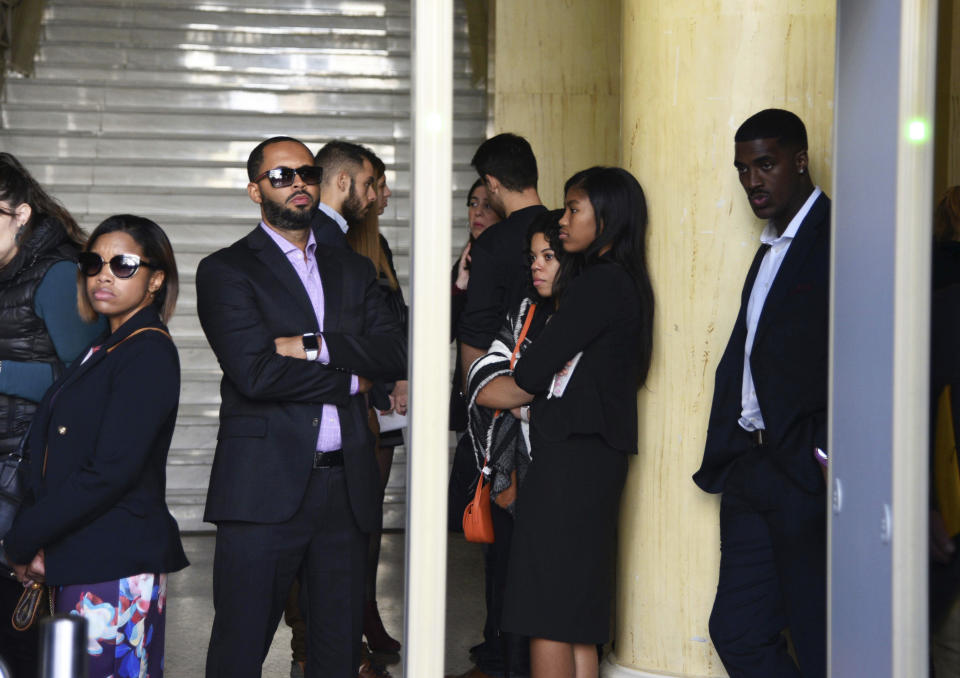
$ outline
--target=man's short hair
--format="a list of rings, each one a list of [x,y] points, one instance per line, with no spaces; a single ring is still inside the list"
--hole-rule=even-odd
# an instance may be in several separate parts
[[[775,138],[781,146],[793,147],[803,151],[807,149],[807,136],[804,124],[798,116],[789,111],[781,109],[766,109],[755,114],[746,120],[738,129],[735,136],[735,142],[753,141],[758,139]]]
[[[325,182],[328,178],[332,181],[344,168],[352,178],[362,168],[364,159],[367,158],[366,151],[361,145],[341,140],[333,140],[324,145],[317,153],[315,157],[316,164],[322,168]]]
[[[373,150],[365,146],[360,146],[364,156],[370,162],[373,167],[376,177],[381,177],[385,175],[385,164],[376,154]]]
[[[536,160],[529,142],[521,136],[510,133],[503,133],[484,141],[474,154],[471,163],[481,177],[488,175],[495,177],[507,190],[518,192],[528,188],[537,188],[538,172]]]
[[[307,148],[303,142],[297,139],[286,136],[276,136],[263,141],[254,148],[248,157],[247,166],[248,181],[253,182],[260,172],[260,168],[262,164],[265,148],[276,143],[289,142],[298,143]]]

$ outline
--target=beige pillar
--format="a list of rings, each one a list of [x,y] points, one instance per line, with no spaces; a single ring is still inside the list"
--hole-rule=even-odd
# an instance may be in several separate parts
[[[709,640],[708,620],[716,585],[719,558],[718,499],[699,490],[690,479],[701,458],[713,389],[714,373],[737,314],[743,282],[763,225],[752,215],[732,165],[735,130],[746,117],[766,107],[782,107],[796,112],[807,124],[813,180],[829,192],[834,61],[835,0],[783,0],[779,2],[740,2],[708,0],[623,0],[622,155],[625,166],[637,175],[647,194],[650,214],[649,259],[657,302],[653,369],[638,402],[641,426],[639,458],[632,462],[621,512],[615,657],[605,676],[725,676]]]
[[[620,0],[593,0],[586,2],[571,0],[503,0],[495,3],[493,73],[490,88],[494,133],[511,132],[520,134],[529,140],[537,157],[540,174],[539,191],[544,204],[552,208],[562,206],[562,183],[576,171],[597,164],[618,164],[620,148],[619,117]]]

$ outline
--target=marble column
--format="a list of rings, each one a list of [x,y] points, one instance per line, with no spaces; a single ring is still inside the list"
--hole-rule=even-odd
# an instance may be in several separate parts
[[[709,0],[624,0],[622,4],[621,156],[624,165],[636,175],[647,193],[650,217],[649,261],[657,300],[653,368],[638,401],[640,420],[639,458],[632,462],[621,511],[615,653],[604,668],[604,676],[723,676],[725,672],[709,640],[708,620],[716,585],[719,558],[718,497],[702,493],[690,480],[701,459],[717,364],[737,314],[743,282],[763,225],[752,215],[733,166],[735,129],[751,114],[768,107],[790,108],[807,124],[813,180],[829,192],[831,184],[831,138],[834,67],[835,2],[826,0],[741,1]]]

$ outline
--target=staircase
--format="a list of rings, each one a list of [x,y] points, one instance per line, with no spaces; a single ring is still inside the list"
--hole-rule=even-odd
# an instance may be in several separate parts
[[[278,134],[301,138],[313,151],[334,137],[369,145],[384,161],[393,195],[380,227],[392,247],[401,283],[408,294],[410,237],[410,4],[399,0],[222,0],[212,5],[179,0],[48,0],[34,78],[7,77],[0,106],[0,148],[16,155],[47,188],[65,204],[88,231],[110,214],[133,213],[155,219],[170,235],[177,257],[181,286],[177,312],[170,325],[182,362],[182,386],[178,423],[168,461],[168,502],[183,531],[211,530],[201,519],[217,430],[220,371],[196,318],[195,271],[201,257],[244,236],[257,222],[259,212],[246,196],[245,160],[261,139]],[[465,13],[459,1],[455,13],[453,214],[456,246],[466,240],[465,200],[475,175],[468,162],[485,133],[485,95],[470,85]],[[385,527],[404,527],[406,451],[398,447],[385,504]]]

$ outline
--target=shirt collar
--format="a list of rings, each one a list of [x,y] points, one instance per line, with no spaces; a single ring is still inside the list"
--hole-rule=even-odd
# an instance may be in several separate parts
[[[268,226],[261,220],[260,226],[288,258],[293,252],[299,252],[299,248],[276,231]],[[306,253],[309,255],[313,254],[316,248],[316,240],[312,229],[309,229]]]
[[[333,219],[338,225],[344,234],[346,234],[348,230],[348,224],[344,217],[332,207],[321,201],[318,206],[320,210]]]
[[[815,186],[814,190],[797,213],[795,215],[784,231],[782,235],[778,235],[775,228],[772,223],[768,223],[762,232],[760,237],[761,243],[771,246],[785,240],[791,240],[795,237],[798,230],[803,221],[806,217],[813,205],[822,193],[820,186]]]

